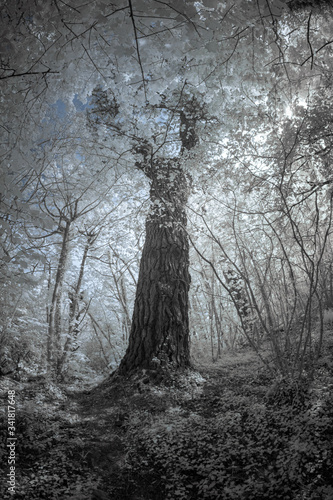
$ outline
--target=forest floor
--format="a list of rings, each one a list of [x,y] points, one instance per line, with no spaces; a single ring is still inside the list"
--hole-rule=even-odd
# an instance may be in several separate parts
[[[159,384],[153,384],[144,372],[129,380],[117,377],[92,384],[81,380],[71,384],[54,384],[42,377],[28,382],[16,382],[8,378],[0,379],[0,393],[2,400],[0,452],[3,466],[0,494],[2,498],[64,500],[234,500],[238,499],[333,500],[333,343],[326,348],[315,380],[310,384],[299,382],[290,386],[284,379],[273,385],[273,378],[250,349],[226,353],[215,363],[201,361],[193,371],[169,376]],[[15,389],[15,497],[8,490],[9,457],[8,438],[8,391]]]

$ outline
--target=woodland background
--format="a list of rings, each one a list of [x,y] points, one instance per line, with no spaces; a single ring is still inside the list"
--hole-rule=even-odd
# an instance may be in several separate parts
[[[222,374],[214,389],[231,375],[229,357],[241,352],[254,363],[249,373],[264,374],[264,400],[294,406],[284,421],[276,408],[270,414],[272,428],[267,423],[268,414],[233,395],[236,410],[227,426],[233,437],[227,447],[228,453],[241,438],[235,414],[259,412],[268,434],[285,422],[284,430],[294,444],[292,459],[294,476],[285,481],[277,453],[270,459],[277,471],[272,492],[264,489],[263,455],[256,448],[246,480],[235,472],[235,483],[224,485],[232,465],[217,465],[219,454],[202,477],[210,478],[206,489],[197,478],[186,481],[186,468],[174,479],[184,486],[168,494],[168,476],[179,435],[160,444],[161,433],[147,441],[151,459],[165,468],[163,488],[165,498],[331,498],[331,425],[333,288],[332,207],[333,186],[332,159],[333,121],[332,94],[333,8],[330,1],[281,0],[176,2],[155,0],[79,1],[2,0],[1,16],[0,86],[1,90],[0,199],[1,221],[0,246],[0,373],[6,383],[22,383],[22,396],[29,385],[49,380],[42,388],[57,387],[49,397],[55,401],[65,386],[97,383],[116,370],[128,347],[147,216],[163,212],[162,198],[151,198],[152,177],[147,174],[147,156],[164,161],[175,160],[187,179],[186,233],[190,246],[189,330],[192,363],[204,371],[219,365]],[[313,426],[306,427],[303,421],[287,427],[305,404],[323,408],[325,425],[320,427],[316,416],[310,415]],[[44,426],[29,409],[22,421],[22,437],[30,426],[35,441]],[[212,428],[201,422],[195,424],[202,447],[209,455]],[[85,498],[81,485],[74,495],[69,486],[53,486],[54,498]],[[123,417],[133,431],[140,407],[119,411],[113,425]],[[21,496],[30,490],[31,498],[43,498],[44,486],[31,490],[26,476]],[[133,491],[123,492],[124,478],[117,468],[120,498],[135,498]],[[170,406],[181,400],[174,375],[168,374],[168,384],[177,386]],[[21,453],[43,454],[49,449],[42,438],[40,446]],[[139,378],[134,385],[141,395],[150,384]],[[306,448],[303,432],[313,432],[311,450]],[[179,456],[192,445],[184,424],[184,446]],[[146,483],[139,480],[142,495],[152,470],[141,461],[140,468],[148,467]],[[253,361],[253,351],[260,361],[262,368]],[[205,419],[203,407],[199,405],[198,415]],[[319,446],[314,445],[316,432],[320,434]],[[135,479],[139,460],[131,469]],[[187,381],[181,391],[191,393]],[[302,479],[293,490],[294,477]],[[201,384],[199,374],[193,395]],[[155,401],[159,412],[167,410]],[[242,467],[238,457],[233,467]]]
[[[277,355],[294,356],[296,350],[301,372],[306,349],[313,351],[314,333],[320,345],[324,321],[332,320],[333,290],[331,234],[332,198],[331,148],[332,132],[331,86],[332,82],[330,9],[326,3],[240,2],[229,6],[221,3],[186,3],[177,9],[173,3],[140,1],[136,4],[93,2],[76,6],[63,3],[5,2],[2,14],[1,82],[2,86],[1,251],[1,365],[4,373],[22,368],[33,371],[44,370],[54,348],[64,370],[92,373],[108,372],[117,366],[127,345],[147,213],[149,209],[149,181],[136,166],[137,146],[145,140],[164,155],[179,155],[179,108],[195,96],[199,142],[183,162],[193,181],[188,206],[188,233],[191,239],[191,322],[192,352],[209,350],[213,358],[247,338],[256,345],[270,335]],[[56,329],[55,339],[50,339],[50,328]],[[156,10],[147,15],[148,6]]]

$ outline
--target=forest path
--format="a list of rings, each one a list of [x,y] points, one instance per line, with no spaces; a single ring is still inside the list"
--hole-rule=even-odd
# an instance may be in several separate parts
[[[80,452],[91,469],[100,472],[102,477],[101,490],[94,492],[92,498],[97,500],[107,498],[104,492],[112,490],[115,494],[117,489],[114,485],[124,488],[124,474],[131,463],[133,451],[139,435],[162,435],[170,430],[193,425],[194,421],[210,423],[214,419],[244,411],[251,403],[260,405],[272,381],[255,354],[248,349],[241,352],[225,352],[223,358],[214,363],[209,360],[194,363],[194,371],[178,375],[166,383],[156,385],[150,382],[142,383],[142,376],[126,379],[122,377],[106,380],[89,390],[69,394],[66,406],[73,419],[75,428],[81,439]],[[144,499],[147,486],[136,476],[136,487],[139,494],[133,498]],[[119,497],[124,494],[124,490],[119,491]]]
[[[62,407],[66,412],[68,424],[74,427],[81,440],[80,452],[90,467],[102,470],[108,470],[110,474],[117,474],[126,462],[133,436],[141,427],[144,432],[148,427],[157,433],[192,418],[209,419],[225,412],[235,411],[247,404],[250,397],[252,402],[260,401],[268,390],[270,379],[253,351],[246,350],[242,353],[226,353],[222,359],[214,363],[209,361],[195,365],[195,371],[177,376],[167,384],[155,385],[151,383],[142,383],[142,377],[138,376],[130,379],[120,378],[108,379],[89,390],[67,392],[67,398]]]
[[[245,349],[237,352],[224,352],[222,357],[214,363],[208,359],[199,361],[194,359],[194,371],[176,378],[167,384],[156,385],[149,383],[142,383],[142,377],[138,376],[131,379],[120,378],[108,379],[89,389],[67,391],[66,411],[71,415],[73,421],[89,424],[92,428],[103,427],[114,427],[119,429],[127,426],[130,415],[134,413],[147,412],[153,415],[163,414],[170,407],[178,406],[186,408],[203,405],[207,414],[210,406],[207,402],[229,392],[237,396],[252,394],[261,397],[266,393],[272,378],[265,367],[256,354],[250,349]]]

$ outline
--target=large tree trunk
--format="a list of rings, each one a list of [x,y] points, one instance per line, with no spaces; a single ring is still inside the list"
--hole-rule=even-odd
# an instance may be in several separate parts
[[[146,237],[142,255],[128,349],[119,367],[119,373],[126,373],[137,368],[152,368],[168,366],[176,368],[190,366],[189,343],[188,295],[190,282],[189,267],[189,247],[186,229],[186,219],[185,206],[188,195],[188,178],[176,160],[170,160],[149,166],[144,172],[151,180],[151,210],[146,223]]]

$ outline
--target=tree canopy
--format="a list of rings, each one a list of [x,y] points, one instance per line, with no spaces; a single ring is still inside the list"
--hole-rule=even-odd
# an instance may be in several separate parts
[[[285,336],[271,339],[276,350],[307,351],[313,315],[332,305],[330,258],[332,197],[330,172],[332,69],[332,7],[330,2],[268,0],[222,2],[211,0],[177,2],[172,0],[62,1],[23,0],[14,3],[7,0],[1,10],[1,55],[0,60],[1,112],[1,285],[6,296],[2,301],[2,343],[4,351],[38,325],[38,338],[50,362],[52,344],[56,345],[57,363],[63,364],[68,350],[74,353],[77,339],[84,330],[97,338],[106,364],[118,364],[128,342],[136,287],[140,281],[138,259],[142,250],[145,216],[173,230],[182,228],[194,251],[183,262],[192,267],[191,320],[182,319],[186,332],[205,329],[197,316],[199,302],[220,337],[228,324],[243,331],[253,343],[253,332],[269,334],[283,326]],[[188,270],[181,270],[188,283],[173,304],[173,331],[187,294],[190,280]],[[291,342],[289,336],[297,320],[302,324],[300,337]],[[33,289],[45,298],[37,305],[29,295]],[[290,370],[282,360],[279,370]],[[212,293],[220,305],[207,299]]]

